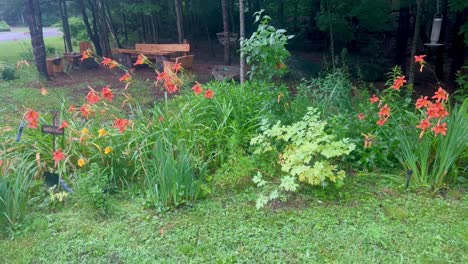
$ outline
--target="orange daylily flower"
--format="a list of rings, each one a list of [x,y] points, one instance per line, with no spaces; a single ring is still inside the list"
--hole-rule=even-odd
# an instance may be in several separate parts
[[[114,127],[118,129],[120,133],[123,133],[127,128],[130,123],[131,122],[127,119],[116,119],[114,122]]]
[[[440,86],[432,98],[437,100],[437,102],[443,101],[447,102],[449,94],[441,87]]]
[[[102,65],[109,68],[109,69],[113,69],[117,67],[119,64],[118,62],[110,58],[103,57],[103,60],[101,62]]]
[[[416,105],[416,109],[419,109],[423,107],[426,107],[430,106],[431,102],[429,101],[427,96],[421,96],[418,100],[417,98]]]
[[[48,95],[48,91],[43,87],[41,87],[40,91],[41,95],[45,95],[43,96]]]
[[[83,61],[89,58],[90,58],[90,51],[88,50],[84,51],[82,54],[82,58],[79,60]]]
[[[74,105],[70,105],[68,109],[68,112],[72,112],[76,111],[76,107],[75,109]]]
[[[420,122],[420,124],[416,127],[422,130],[419,136],[419,138],[423,138],[422,137],[427,129],[430,128],[432,124],[429,121],[429,119],[425,119]]]
[[[92,105],[93,104],[94,104],[100,101],[101,99],[96,93],[94,90],[92,90],[87,94],[86,98],[87,102]]]
[[[85,105],[87,104],[83,105],[80,107],[80,111],[83,117],[85,118],[89,118],[89,116],[91,113],[90,108],[89,110],[89,105]]]
[[[372,104],[379,102],[380,99],[374,94],[370,99],[369,97],[369,100],[371,103]]]
[[[382,126],[387,122],[388,118],[382,118],[377,121],[377,125]]]
[[[125,82],[127,83],[131,81],[132,79],[131,75],[127,72],[127,73],[120,77],[119,80],[121,82]]]
[[[40,116],[40,114],[39,113],[31,109],[29,109],[27,113],[26,113],[24,117],[28,123],[28,128],[31,128],[36,129],[38,125],[38,120]]]
[[[62,149],[59,149],[54,152],[53,153],[53,160],[55,161],[55,165],[56,164],[60,161],[64,159],[65,159],[65,155],[62,151]]]
[[[379,117],[386,117],[390,116],[390,109],[387,104],[385,106],[384,104],[384,108],[383,106],[378,113]]]
[[[397,77],[394,81],[394,82],[392,86],[393,89],[398,90],[408,81],[405,80],[405,76],[401,76]]]
[[[139,54],[137,60],[134,65],[135,66],[139,65],[146,64],[147,60],[147,57],[141,54]]]
[[[420,64],[420,72],[424,71],[423,70],[424,64],[425,66],[425,62],[424,58],[427,56],[425,55],[416,55],[418,56],[414,56],[415,60],[415,62]]]
[[[192,89],[197,96],[203,92],[203,90],[200,84],[198,83],[196,83],[192,88]]]
[[[444,135],[445,137],[447,129],[445,121],[444,123],[440,124],[439,123],[432,128],[432,129],[435,134],[435,135],[440,134]]]
[[[365,119],[365,115],[363,113],[359,113],[357,116],[358,119],[360,120],[364,120]]]
[[[102,97],[107,100],[107,101],[112,102],[114,96],[112,91],[109,86],[110,85],[108,85],[104,87],[101,92]]]
[[[209,89],[205,91],[204,97],[208,99],[212,99],[215,93],[215,92]]]
[[[69,125],[66,121],[63,121],[59,127],[60,130],[67,128]]]
[[[174,72],[177,73],[182,69],[181,63],[175,63],[173,67]]]

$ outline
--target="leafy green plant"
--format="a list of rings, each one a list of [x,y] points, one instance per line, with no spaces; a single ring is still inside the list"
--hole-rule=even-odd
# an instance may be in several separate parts
[[[319,185],[326,186],[331,182],[335,183],[339,182],[345,178],[345,172],[332,163],[342,156],[347,155],[356,147],[346,139],[338,140],[335,135],[326,133],[325,130],[327,123],[321,120],[317,109],[310,107],[302,120],[286,127],[279,121],[271,127],[265,123],[261,129],[264,132],[251,140],[251,145],[256,147],[254,154],[260,154],[269,153],[269,155],[278,155],[278,162],[281,168],[282,173],[287,174],[281,178],[279,186],[273,189],[268,196],[261,195],[257,201],[257,208],[262,207],[271,200],[278,198],[281,192],[295,192],[299,186],[295,180],[314,186]],[[259,186],[263,186],[268,183],[263,179],[261,174],[257,174],[253,181]]]
[[[450,111],[450,116],[446,119],[447,127],[447,135],[436,135],[432,133],[427,133],[417,141],[418,131],[414,128],[403,126],[398,132],[400,143],[400,148],[398,154],[400,161],[404,167],[412,172],[412,178],[416,185],[430,187],[436,190],[444,186],[444,184],[457,182],[458,177],[463,177],[464,168],[467,164],[462,165],[458,163],[466,159],[466,152],[468,145],[468,107],[468,99],[465,99],[464,103]],[[413,115],[412,124],[416,123],[420,119]]]
[[[107,214],[109,211],[111,206],[110,197],[110,192],[111,188],[108,177],[108,173],[106,168],[101,168],[95,163],[88,165],[90,166],[89,170],[85,172],[81,172],[78,176],[75,182],[75,191],[74,196],[84,205],[90,205],[94,209],[98,210],[102,214]]]
[[[1,75],[2,79],[6,81],[10,81],[16,79],[16,72],[15,68],[9,66],[5,66],[7,67],[4,67],[1,73]]]
[[[8,26],[7,22],[2,20],[1,22],[0,20],[0,32],[6,32],[11,31],[11,29],[9,25]]]
[[[7,227],[11,230],[16,229],[27,213],[27,203],[29,199],[29,193],[28,191],[35,171],[34,164],[27,162],[31,153],[25,153],[17,155],[12,155],[4,148],[11,145],[3,143],[0,153],[0,226]]]
[[[241,47],[245,54],[247,63],[250,67],[250,79],[257,79],[268,80],[274,77],[280,77],[287,72],[285,61],[290,55],[289,51],[285,47],[288,41],[295,36],[285,34],[287,30],[281,29],[277,29],[271,25],[270,26],[271,17],[262,14],[264,10],[255,13],[255,23],[259,24],[257,31],[253,33],[251,37],[243,42]]]

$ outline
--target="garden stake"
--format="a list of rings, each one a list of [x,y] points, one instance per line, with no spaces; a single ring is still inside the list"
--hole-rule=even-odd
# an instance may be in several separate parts
[[[21,139],[22,134],[24,130],[25,124],[24,120],[21,120],[21,121],[18,131],[16,138],[16,142],[19,142]]]
[[[413,174],[413,171],[412,170],[408,170],[407,172],[406,183],[406,190],[408,190],[412,174]]]

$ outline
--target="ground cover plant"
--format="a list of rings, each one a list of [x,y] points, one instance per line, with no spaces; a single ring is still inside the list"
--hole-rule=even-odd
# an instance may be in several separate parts
[[[445,84],[436,82],[437,90],[429,95],[418,95],[398,65],[389,71],[387,82],[378,89],[373,84],[354,78],[353,69],[335,63],[315,77],[292,81],[286,72],[286,59],[290,54],[286,47],[289,37],[284,30],[275,30],[268,16],[257,14],[258,29],[242,48],[249,58],[252,79],[240,84],[233,80],[201,82],[178,63],[163,70],[147,56],[139,53],[131,69],[90,49],[82,53],[82,61],[97,64],[95,70],[111,76],[98,82],[88,79],[72,87],[60,88],[46,87],[54,82],[38,78],[30,59],[26,57],[14,65],[17,78],[0,83],[0,97],[6,104],[1,106],[0,147],[0,258],[1,263],[89,262],[94,263],[158,262],[233,263],[240,262],[369,263],[380,262],[463,263],[467,261],[467,203],[466,194],[468,103],[466,98],[448,93]],[[411,58],[422,75],[431,70],[424,54]],[[323,32],[331,22],[330,5],[321,12]],[[149,74],[141,78],[139,69]],[[83,4],[82,10],[86,16],[87,5]]]

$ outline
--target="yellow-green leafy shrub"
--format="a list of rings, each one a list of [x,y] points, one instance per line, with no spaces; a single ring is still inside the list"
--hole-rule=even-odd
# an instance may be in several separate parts
[[[278,187],[273,189],[268,196],[261,195],[257,201],[257,208],[262,207],[271,200],[278,198],[282,198],[281,193],[296,191],[299,185],[296,181],[302,182],[309,185],[321,185],[326,186],[328,182],[336,182],[345,178],[345,172],[339,169],[334,162],[342,156],[347,155],[356,147],[346,139],[336,139],[336,135],[325,133],[326,122],[320,119],[318,112],[315,108],[309,107],[307,112],[301,121],[288,125],[281,125],[280,121],[270,127],[265,121],[261,128],[262,133],[251,140],[251,145],[256,147],[254,154],[259,155],[264,154],[273,155],[277,155],[278,159],[277,163],[284,174]],[[259,187],[266,186],[268,182],[262,179],[262,174],[260,173],[254,177],[254,181]]]

